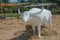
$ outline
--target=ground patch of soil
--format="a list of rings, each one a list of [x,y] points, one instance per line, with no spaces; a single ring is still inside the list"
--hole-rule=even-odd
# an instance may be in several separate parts
[[[24,23],[19,19],[19,20],[15,18],[7,18],[4,20],[0,20],[0,40],[60,40],[60,15],[53,15],[53,29],[51,34],[50,35],[49,26],[48,28],[44,28],[42,31],[42,37],[40,38],[36,36],[34,37],[32,32],[31,29],[30,30],[31,26],[32,25],[27,26],[29,25],[26,26],[26,24],[30,24],[30,22]],[[30,27],[30,28],[29,28],[29,27]]]

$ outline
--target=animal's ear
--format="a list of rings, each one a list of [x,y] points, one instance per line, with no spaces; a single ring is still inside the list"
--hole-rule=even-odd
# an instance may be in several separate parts
[[[23,15],[27,15],[24,11],[23,14]]]

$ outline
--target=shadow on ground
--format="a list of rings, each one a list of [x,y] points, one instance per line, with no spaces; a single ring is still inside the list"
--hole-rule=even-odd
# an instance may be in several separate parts
[[[10,39],[13,40],[29,40],[32,35],[31,36],[32,32],[33,31],[30,31],[32,26],[30,25],[26,25],[26,29],[20,36]]]
[[[33,36],[32,27],[31,25],[26,25],[26,30],[20,36],[13,38],[11,40],[28,40],[31,39],[31,36]],[[51,35],[49,33],[48,34],[46,33],[46,34],[44,33],[42,34],[42,36],[47,36],[47,35]],[[57,34],[54,30],[52,35]],[[36,27],[36,36],[37,36],[37,33],[39,33],[37,32],[37,27]],[[44,27],[43,25],[41,29],[43,29]],[[47,35],[46,35],[47,34]]]

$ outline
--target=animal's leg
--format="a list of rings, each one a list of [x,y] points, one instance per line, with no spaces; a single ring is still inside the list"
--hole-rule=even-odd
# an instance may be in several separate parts
[[[41,23],[37,26],[38,30],[38,36],[41,37]]]
[[[32,28],[34,36],[35,36],[35,25],[32,25]]]
[[[46,25],[43,26],[47,27],[48,22],[46,20],[44,24]]]

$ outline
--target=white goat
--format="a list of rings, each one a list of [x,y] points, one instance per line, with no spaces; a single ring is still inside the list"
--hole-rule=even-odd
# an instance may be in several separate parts
[[[48,21],[49,23],[50,21],[50,29],[52,32],[52,15],[50,11],[45,9],[44,8],[41,12],[41,9],[35,8],[33,8],[31,9],[25,13],[23,13],[23,18],[24,22],[30,21],[32,25],[34,36],[35,34],[35,27],[37,24],[38,32],[38,36],[41,37],[41,26],[43,22],[46,26]]]

